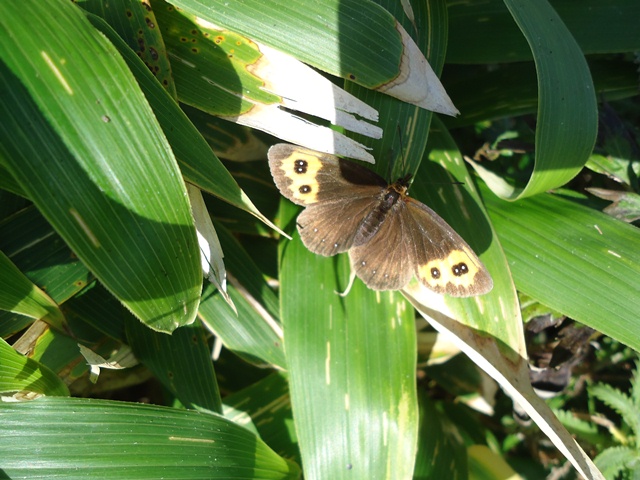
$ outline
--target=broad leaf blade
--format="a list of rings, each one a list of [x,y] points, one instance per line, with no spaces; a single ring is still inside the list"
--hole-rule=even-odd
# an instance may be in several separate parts
[[[2,442],[0,449],[3,473],[12,478],[41,476],[67,478],[116,478],[138,479],[159,478],[240,478],[289,479],[298,478],[298,467],[278,456],[257,437],[245,429],[221,417],[194,412],[147,405],[97,400],[47,398],[18,404],[0,404],[0,437],[12,437],[12,442]]]
[[[179,0],[174,4],[205,20],[225,27],[291,55],[300,60],[329,73],[337,75],[370,89],[375,89],[402,100],[427,109],[451,115],[458,113],[423,54],[405,29],[389,12],[376,3],[369,0],[329,0],[322,2],[275,0],[268,2],[257,0],[231,1],[215,0],[207,2],[200,0]],[[400,18],[404,18],[404,12],[400,9],[396,14]]]
[[[47,395],[69,396],[69,390],[62,380],[59,379],[57,375],[46,366],[17,352],[9,345],[4,340],[0,339],[0,394],[8,394],[17,392],[24,393],[35,393]]]
[[[0,154],[3,162],[43,213],[74,251],[118,298],[141,319],[156,329],[168,331],[194,320],[201,287],[201,275],[195,234],[183,183],[169,147],[136,82],[117,53],[102,35],[98,34],[74,5],[61,1],[25,5],[3,4],[1,19],[4,29],[12,34],[0,36],[0,55],[4,63],[1,71],[5,92],[1,106],[4,116]]]
[[[0,250],[0,308],[9,311],[37,319],[41,319],[61,329],[65,321],[62,312],[49,296],[26,278],[4,253]]]
[[[599,212],[550,194],[541,195],[512,204],[504,203],[485,190],[485,199],[490,215],[504,247],[517,288],[543,304],[639,350],[640,344],[637,333],[640,327],[637,313],[640,309],[640,297],[637,293],[640,282],[640,255],[637,247],[640,243],[640,234],[638,229]]]
[[[415,330],[412,311],[397,293],[370,291],[359,281],[344,299],[337,294],[346,287],[346,258],[323,258],[308,252],[297,236],[285,246],[281,275],[281,300],[292,407],[306,478],[407,478],[411,476],[415,454],[417,433],[417,405],[414,376],[415,368]],[[336,276],[336,260],[340,263],[340,282]]]

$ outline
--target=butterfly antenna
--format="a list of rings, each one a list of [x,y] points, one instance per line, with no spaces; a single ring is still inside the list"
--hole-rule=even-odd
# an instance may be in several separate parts
[[[389,184],[394,180],[392,177],[393,171],[393,167],[395,163],[395,157],[393,153],[393,149],[389,149],[388,156],[389,160],[387,164],[387,170],[386,179]]]
[[[402,131],[400,128],[400,124],[396,124],[396,133],[398,136],[398,141],[400,144],[400,157],[402,160],[402,171],[404,172],[405,167],[406,167],[405,163],[404,152],[404,145],[402,145]]]
[[[406,166],[406,161],[404,147],[402,139],[402,133],[401,129],[399,125],[397,125],[397,129],[398,139],[400,147],[400,155],[402,162],[402,172],[405,172]]]

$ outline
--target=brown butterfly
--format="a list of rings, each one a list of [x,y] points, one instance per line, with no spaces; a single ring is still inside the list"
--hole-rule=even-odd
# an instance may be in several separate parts
[[[298,216],[297,227],[304,245],[312,252],[325,256],[331,256],[348,251],[354,272],[368,287],[377,290],[395,290],[403,288],[415,275],[421,283],[433,291],[459,297],[485,294],[493,288],[493,281],[483,264],[463,239],[439,216],[427,206],[407,195],[408,183],[411,176],[407,175],[390,185],[376,173],[354,162],[289,144],[277,144],[270,148],[268,154],[271,173],[280,192],[291,201],[307,208]]]

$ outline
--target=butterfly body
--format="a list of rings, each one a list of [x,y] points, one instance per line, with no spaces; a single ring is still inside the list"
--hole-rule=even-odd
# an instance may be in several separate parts
[[[388,216],[396,213],[398,203],[406,193],[407,189],[406,183],[402,179],[389,186],[383,191],[380,200],[368,214],[364,218],[356,230],[357,232],[354,241],[353,246],[359,246],[368,242],[379,230]]]
[[[435,291],[455,296],[470,296],[488,292],[492,287],[492,280],[485,267],[462,238],[431,209],[407,195],[410,174],[391,184],[372,171],[355,163],[330,155],[287,144],[276,144],[268,153],[271,172],[277,187],[284,196],[295,203],[306,207],[296,221],[303,244],[311,251],[326,257],[348,251],[355,274],[374,290],[394,290],[403,288],[415,275],[422,284]]]

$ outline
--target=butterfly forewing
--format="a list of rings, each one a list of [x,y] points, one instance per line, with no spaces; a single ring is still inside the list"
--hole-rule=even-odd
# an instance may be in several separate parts
[[[313,252],[325,256],[331,256],[349,250],[352,246],[359,225],[365,216],[371,209],[375,192],[362,192],[364,196],[345,197],[342,201],[317,203],[308,207],[298,216],[297,223],[301,238],[306,247]]]
[[[362,196],[362,187],[378,187],[373,190],[366,190],[365,194],[374,195],[382,188],[386,187],[386,182],[375,173],[357,164],[340,159],[335,156],[286,144],[278,144],[271,147],[268,154],[271,173],[280,192],[287,198],[297,204],[305,206],[321,203],[327,201],[333,202],[351,198],[355,195]]]

